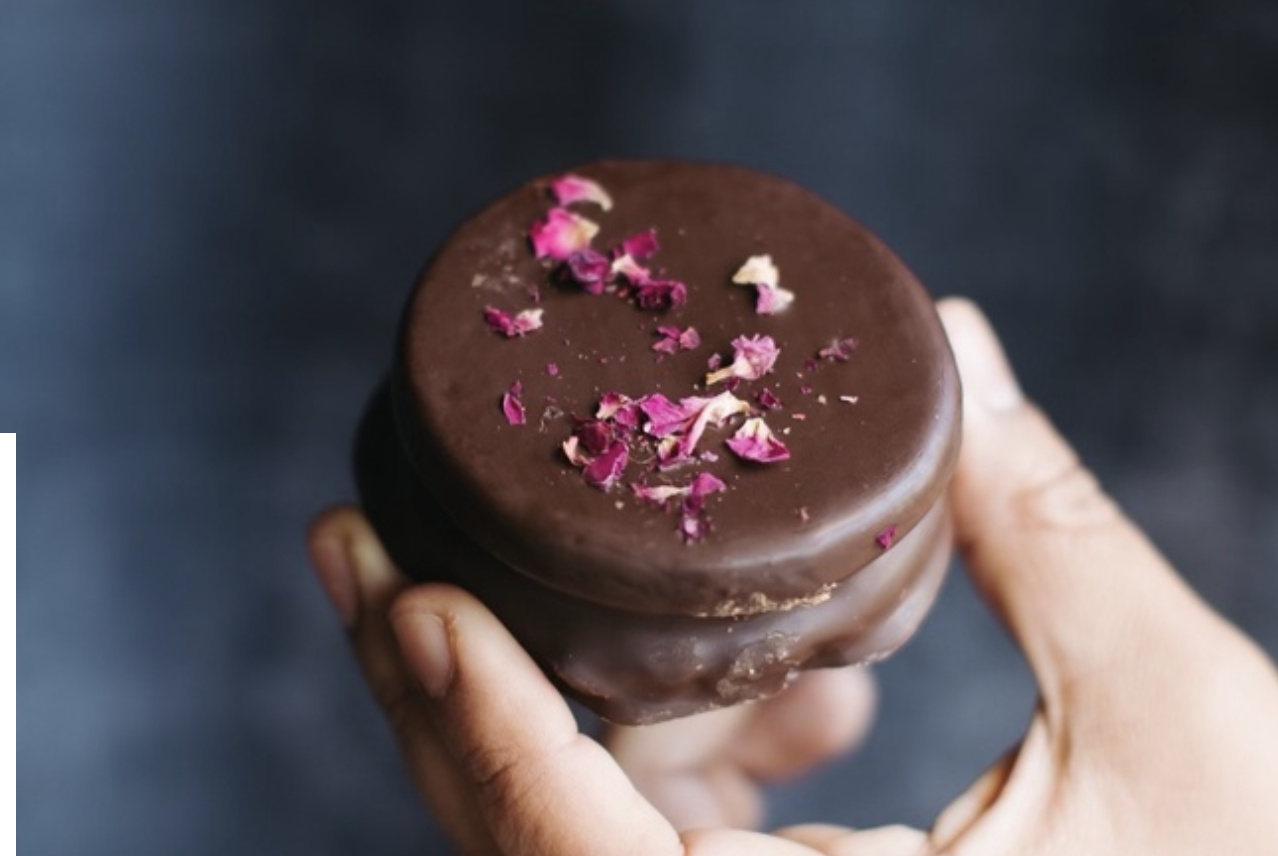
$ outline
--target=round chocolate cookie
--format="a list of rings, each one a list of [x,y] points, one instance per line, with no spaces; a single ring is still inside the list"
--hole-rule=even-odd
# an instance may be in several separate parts
[[[404,571],[417,578],[454,580],[484,599],[561,686],[617,722],[649,722],[773,693],[798,669],[876,659],[908,638],[935,594],[948,557],[946,522],[938,502],[953,466],[959,438],[959,386],[952,358],[929,297],[899,261],[858,224],[811,193],[778,178],[736,168],[686,162],[600,162],[526,184],[461,226],[426,268],[405,313],[388,387],[369,411],[358,448],[361,490],[371,521]]]

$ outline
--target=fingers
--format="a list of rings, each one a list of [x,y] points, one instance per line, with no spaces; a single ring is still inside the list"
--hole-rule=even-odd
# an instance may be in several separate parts
[[[958,540],[974,582],[1006,622],[1025,651],[1048,697],[1074,682],[1096,676],[1125,680],[1124,659],[1148,661],[1142,646],[1180,645],[1190,628],[1217,623],[1136,528],[1116,507],[1041,413],[1023,399],[996,338],[981,312],[970,302],[949,299],[939,305],[965,384],[964,442],[951,492]]]
[[[802,844],[826,856],[931,856],[935,853],[925,833],[905,826],[894,825],[862,830],[853,830],[843,827],[815,824],[809,824],[781,829],[777,834],[784,839]]]
[[[392,725],[418,789],[447,834],[464,854],[484,854],[497,852],[479,816],[455,762],[431,730],[419,698],[417,682],[405,666],[388,615],[395,600],[409,583],[394,567],[363,515],[352,507],[339,507],[320,514],[309,529],[308,544],[316,573],[346,627],[358,661],[373,694]]]
[[[454,758],[501,853],[511,856],[549,853],[587,856],[683,856],[683,847],[673,828],[633,787],[620,768],[600,745],[579,733],[567,704],[501,624],[471,596],[453,587],[434,585],[409,590],[395,605],[391,620],[409,668],[423,688],[427,714]]]
[[[763,802],[758,783],[797,775],[849,749],[869,732],[876,700],[875,685],[867,669],[830,669],[801,674],[783,694],[767,700],[640,728],[609,728],[605,743],[636,786],[678,830],[713,827],[757,828],[763,822]]]
[[[755,783],[732,758],[733,747],[756,708],[742,705],[643,727],[611,726],[606,733],[605,745],[639,791],[679,830],[725,826],[754,829],[762,822],[763,803]]]
[[[774,780],[793,777],[850,749],[864,739],[871,727],[877,702],[877,689],[870,670],[861,668],[843,668],[814,671],[803,674],[780,696],[752,708],[752,715],[733,744],[733,757],[743,770],[757,779]]]

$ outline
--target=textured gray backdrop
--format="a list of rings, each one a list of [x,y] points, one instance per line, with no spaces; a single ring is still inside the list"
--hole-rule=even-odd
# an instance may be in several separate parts
[[[346,455],[358,408],[384,366],[399,305],[420,263],[458,217],[528,176],[600,155],[688,155],[758,165],[812,186],[878,231],[936,292],[975,295],[1002,329],[1024,380],[1117,495],[1212,603],[1278,653],[1278,5],[1260,0],[1024,2],[554,2],[13,0],[0,14],[0,414],[19,438],[19,841],[22,854],[415,854],[447,851],[417,803],[303,557],[303,525],[317,506],[352,495]],[[1020,658],[956,572],[921,637],[879,670],[885,691],[880,724],[867,747],[815,776],[779,790],[773,821],[925,822],[1019,734],[1034,693]]]

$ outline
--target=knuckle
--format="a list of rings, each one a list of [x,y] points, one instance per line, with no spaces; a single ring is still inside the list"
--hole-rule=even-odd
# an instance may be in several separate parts
[[[1121,514],[1113,500],[1103,491],[1094,475],[1080,463],[1076,457],[1070,456],[1064,463],[1043,477],[1031,481],[1013,493],[1012,506],[1016,524],[1028,531],[1075,532],[1108,526],[1121,519]]]
[[[491,807],[500,815],[507,814],[525,802],[536,792],[540,775],[530,766],[530,762],[512,747],[499,744],[467,747],[461,754],[462,764],[472,782],[481,801]]]

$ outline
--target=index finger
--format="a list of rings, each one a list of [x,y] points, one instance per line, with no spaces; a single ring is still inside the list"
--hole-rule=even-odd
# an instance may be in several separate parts
[[[674,828],[638,793],[605,749],[580,731],[567,705],[531,659],[490,612],[464,591],[441,584],[410,589],[398,602],[391,617],[405,658],[425,688],[426,708],[475,793],[480,810],[503,853],[513,856],[550,853],[588,856],[682,856],[684,848]]]

